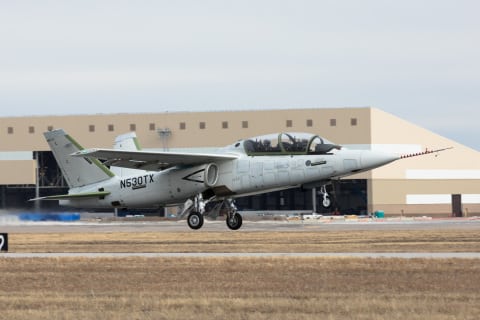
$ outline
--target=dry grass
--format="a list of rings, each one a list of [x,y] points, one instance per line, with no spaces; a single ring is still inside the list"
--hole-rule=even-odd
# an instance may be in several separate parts
[[[0,318],[9,319],[271,319],[477,319],[480,312],[480,265],[476,259],[371,259],[339,258],[92,258],[0,259]],[[397,252],[431,252],[480,251],[480,242],[477,230],[416,230],[410,231],[336,231],[314,232],[214,232],[205,231],[178,233],[80,233],[10,234],[10,250],[16,252],[294,252],[364,252],[368,251]]]
[[[17,252],[166,252],[480,252],[480,239],[478,230],[396,230],[390,231],[372,230],[370,231],[338,231],[304,232],[214,232],[207,231],[193,232],[107,233],[59,233],[37,234],[10,234],[10,251]]]
[[[444,260],[411,259],[297,258],[125,258],[120,259],[50,258],[46,259],[0,259],[0,301],[1,319],[233,319],[477,319],[480,312],[480,265],[477,260],[448,259]]]

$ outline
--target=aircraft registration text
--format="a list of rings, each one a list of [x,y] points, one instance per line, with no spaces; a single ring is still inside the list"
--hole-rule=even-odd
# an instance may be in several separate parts
[[[154,181],[153,176],[154,178],[154,174],[146,174],[146,175],[134,177],[123,179],[120,182],[120,187],[123,188],[130,188],[134,189],[145,188],[148,183],[153,183]]]

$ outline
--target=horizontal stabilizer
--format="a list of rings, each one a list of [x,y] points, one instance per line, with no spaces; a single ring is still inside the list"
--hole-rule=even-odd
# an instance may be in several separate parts
[[[30,199],[29,201],[46,200],[67,200],[72,199],[93,198],[97,198],[104,197],[110,194],[110,192],[106,191],[100,191],[98,192],[87,192],[83,193],[71,194],[58,195],[48,196]]]

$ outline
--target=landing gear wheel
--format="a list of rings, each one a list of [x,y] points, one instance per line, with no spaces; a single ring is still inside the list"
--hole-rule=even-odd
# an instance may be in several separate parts
[[[204,218],[203,215],[197,212],[191,212],[188,217],[187,220],[188,226],[192,229],[196,230],[201,228],[202,227],[204,222]]]
[[[322,205],[324,208],[328,208],[330,207],[332,203],[330,198],[329,196],[325,194],[323,197]]]
[[[226,223],[229,229],[230,228],[232,230],[238,230],[242,225],[243,220],[241,215],[237,213],[235,213],[230,217],[228,216],[226,220]]]

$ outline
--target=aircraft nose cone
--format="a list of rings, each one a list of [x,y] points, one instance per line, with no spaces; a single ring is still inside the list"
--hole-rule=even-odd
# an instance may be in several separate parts
[[[400,158],[399,156],[394,154],[381,151],[364,151],[361,156],[361,164],[363,168],[374,168],[382,166],[399,159]]]

